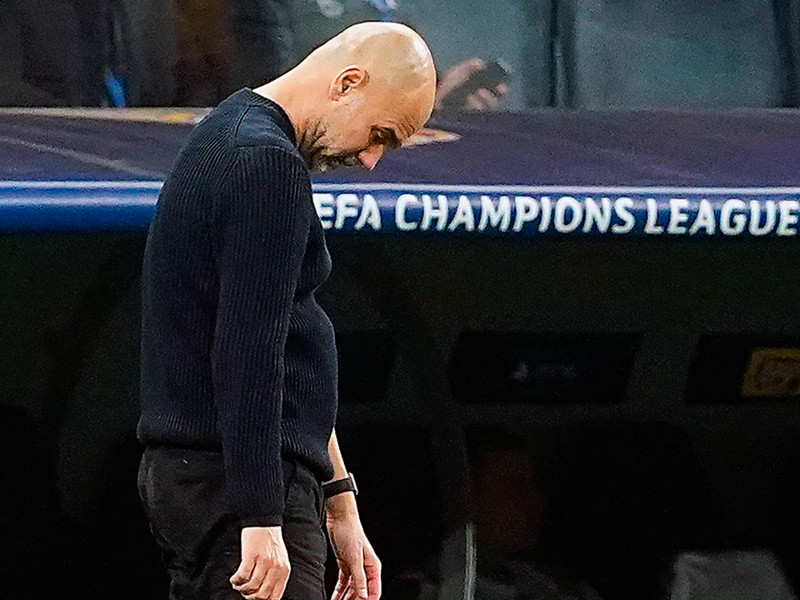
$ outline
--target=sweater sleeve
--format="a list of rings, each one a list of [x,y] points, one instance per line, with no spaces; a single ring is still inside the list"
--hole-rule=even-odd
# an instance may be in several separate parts
[[[238,149],[236,159],[219,188],[215,203],[213,225],[219,282],[219,296],[211,358],[215,405],[222,445],[229,502],[234,513],[239,515],[243,526],[281,526],[284,506],[284,488],[281,455],[281,423],[285,349],[292,305],[310,228],[308,200],[311,193],[308,175],[299,158],[279,148],[246,147]]]

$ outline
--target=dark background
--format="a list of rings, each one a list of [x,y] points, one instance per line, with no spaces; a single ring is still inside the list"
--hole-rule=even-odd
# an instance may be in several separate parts
[[[531,241],[401,240],[358,242],[340,237],[330,239],[335,269],[320,298],[338,330],[342,370],[340,435],[349,467],[359,475],[363,521],[386,565],[387,594],[415,597],[403,575],[422,572],[435,581],[447,570],[438,558],[457,551],[450,540],[469,519],[468,457],[489,429],[517,437],[536,472],[536,489],[517,490],[521,497],[547,496],[542,528],[528,546],[538,559],[566,564],[610,598],[623,598],[653,585],[669,554],[680,548],[772,548],[780,553],[790,574],[796,574],[797,479],[800,413],[796,400],[720,402],[714,391],[737,390],[743,373],[724,353],[709,352],[707,337],[799,346],[800,250],[795,241]],[[143,597],[163,588],[163,578],[136,499],[135,474],[140,450],[133,437],[137,411],[138,347],[138,273],[144,235],[10,235],[0,239],[2,414],[4,528],[12,533],[6,578],[18,576],[28,552],[53,546],[66,586],[100,595],[111,585],[123,597]],[[569,376],[546,370],[544,391],[506,393],[499,380],[495,396],[487,384],[502,376],[492,358],[517,351],[521,340],[530,346],[562,339],[559,361]],[[582,387],[579,396],[546,396],[547,386],[571,386],[575,377],[597,378],[597,366],[618,364],[613,386]],[[632,572],[610,573],[604,561],[623,565],[637,543],[645,543],[652,563]],[[713,378],[706,381],[706,402],[687,386],[699,363]],[[467,376],[483,387],[477,395],[459,385]],[[587,504],[595,511],[585,527],[576,527]],[[597,339],[618,340],[597,357]],[[596,530],[598,522],[610,523],[611,536]],[[595,352],[588,371],[580,365]]]

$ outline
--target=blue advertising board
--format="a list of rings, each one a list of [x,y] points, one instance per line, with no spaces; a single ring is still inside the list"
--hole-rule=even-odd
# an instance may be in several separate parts
[[[511,238],[567,237],[788,238],[799,236],[800,221],[800,111],[782,110],[708,112],[646,111],[569,112],[546,110],[518,113],[436,115],[427,128],[403,148],[387,156],[374,171],[348,169],[313,178],[314,202],[324,228],[331,234]],[[164,177],[190,128],[207,111],[198,109],[56,110],[5,109],[0,114],[0,232],[125,231],[145,229],[150,222]]]

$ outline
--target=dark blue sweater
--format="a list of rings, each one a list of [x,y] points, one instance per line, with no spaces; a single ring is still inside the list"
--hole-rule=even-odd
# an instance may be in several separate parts
[[[142,273],[142,355],[140,440],[146,444],[217,450],[223,454],[231,508],[245,526],[281,525],[284,499],[281,455],[306,463],[323,481],[333,475],[326,447],[335,422],[337,377],[334,335],[331,323],[313,295],[330,274],[331,264],[322,227],[314,209],[308,168],[295,146],[295,132],[285,112],[276,104],[245,88],[222,102],[193,131],[171,169],[158,200],[155,217],[149,229]]]

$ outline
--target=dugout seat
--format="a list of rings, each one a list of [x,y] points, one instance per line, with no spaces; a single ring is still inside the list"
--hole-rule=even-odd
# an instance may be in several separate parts
[[[718,543],[719,520],[704,473],[685,434],[671,425],[626,423],[587,429],[578,433],[571,450],[564,453],[562,460],[554,464],[550,476],[550,514],[545,520],[541,549],[550,561],[568,568],[586,579],[604,598],[616,600],[638,600],[655,597],[659,576],[673,555],[685,548],[706,549]]]
[[[575,108],[599,109],[613,107],[638,108],[673,107],[779,107],[788,101],[787,65],[780,55],[774,8],[772,0],[719,0],[715,2],[697,2],[693,0],[667,0],[660,2],[642,2],[638,0],[565,0],[559,4],[558,26],[559,52],[563,68],[564,105]]]

